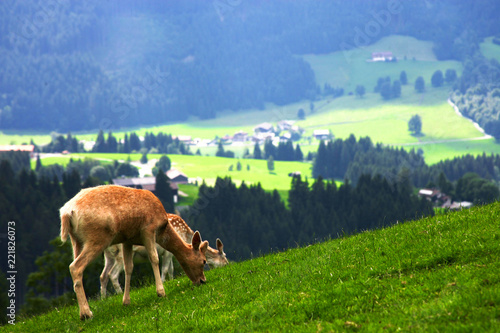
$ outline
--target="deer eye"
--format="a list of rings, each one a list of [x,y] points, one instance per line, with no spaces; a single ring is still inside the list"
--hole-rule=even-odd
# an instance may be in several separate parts
[[[203,260],[203,263],[204,265],[208,263],[207,262],[206,260]]]

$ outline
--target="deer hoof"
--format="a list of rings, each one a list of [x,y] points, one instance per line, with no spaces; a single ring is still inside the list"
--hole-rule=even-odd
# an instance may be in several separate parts
[[[88,310],[88,312],[84,312],[80,313],[80,318],[82,321],[87,319],[91,319],[93,316],[93,315],[92,311]]]

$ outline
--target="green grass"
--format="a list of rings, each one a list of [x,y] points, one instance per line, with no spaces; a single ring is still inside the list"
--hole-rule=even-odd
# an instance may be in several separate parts
[[[256,184],[260,182],[263,188],[267,190],[277,189],[286,190],[290,189],[291,179],[288,175],[291,172],[300,171],[305,175],[309,175],[311,166],[309,163],[293,162],[275,161],[275,170],[271,173],[267,168],[267,161],[263,160],[244,159],[240,159],[242,166],[242,171],[236,171],[237,159],[208,156],[170,155],[173,167],[183,171],[189,177],[200,177],[199,184],[203,178],[208,185],[213,185],[217,176],[221,177],[228,176],[239,185],[243,180],[247,184]],[[233,165],[233,171],[228,171],[230,165]],[[247,165],[251,167],[247,171]]]
[[[486,58],[490,59],[492,58],[497,60],[500,61],[500,45],[497,45],[492,42],[493,37],[488,37],[490,38],[486,38],[484,42],[480,44],[480,48],[481,52]]]
[[[2,130],[0,133],[0,145],[21,144],[29,144],[32,138],[36,144],[46,144],[50,143],[51,139],[50,134],[46,133],[30,132],[21,131]]]
[[[444,97],[439,104],[429,105],[423,105],[403,103],[397,100],[381,104],[373,103],[371,107],[355,109],[346,109],[334,105],[336,101],[332,102],[331,108],[324,108],[321,112],[311,115],[304,121],[299,122],[300,126],[306,128],[306,135],[312,135],[313,129],[330,129],[337,138],[347,138],[352,132],[359,136],[369,136],[373,142],[380,142],[386,144],[393,144],[416,143],[422,141],[430,141],[456,139],[474,138],[484,136],[467,119],[457,116],[452,107],[446,101]],[[422,119],[422,130],[424,137],[414,137],[408,130],[408,122],[414,114],[419,114]],[[370,100],[374,98],[375,93],[365,97]],[[407,86],[404,91],[408,90]]]
[[[342,51],[321,55],[309,55],[303,56],[304,60],[308,61],[315,73],[318,85],[322,87],[327,82],[333,87],[343,87],[348,92],[354,92],[356,85],[364,85],[367,91],[373,91],[378,78],[390,76],[392,80],[399,79],[400,72],[404,70],[407,74],[408,81],[412,86],[418,76],[422,76],[429,86],[432,75],[436,70],[440,70],[444,73],[448,69],[455,69],[459,75],[463,69],[459,61],[437,61],[432,50],[432,42],[418,40],[412,37],[393,35],[384,38],[369,46],[348,51]],[[365,61],[371,58],[371,52],[391,51],[398,59],[397,63],[378,62],[374,63]],[[403,60],[406,55],[407,60]]]
[[[430,84],[430,77],[436,69],[455,68],[460,76],[462,66],[457,61],[443,62],[436,60],[432,51],[432,43],[418,40],[411,37],[394,35],[384,38],[372,45],[345,53],[340,52],[324,55],[307,55],[303,58],[309,61],[315,73],[319,85],[329,82],[333,87],[342,86],[346,88],[346,94],[358,84],[365,84],[368,93],[362,98],[348,95],[334,99],[330,97],[314,102],[316,112],[310,115],[309,108],[310,101],[302,101],[283,106],[267,104],[264,110],[251,109],[235,112],[228,110],[218,113],[217,118],[208,120],[192,119],[188,122],[180,124],[168,124],[144,128],[128,128],[113,132],[120,139],[128,132],[135,131],[142,136],[146,131],[155,133],[162,132],[177,135],[189,135],[193,138],[211,139],[242,130],[251,134],[255,125],[264,121],[275,124],[280,120],[297,118],[297,111],[301,108],[307,112],[306,120],[296,122],[306,129],[305,136],[311,136],[314,129],[329,128],[336,138],[347,138],[352,132],[357,137],[370,136],[373,142],[409,148],[414,144],[427,143],[413,147],[424,149],[427,163],[432,164],[442,159],[460,156],[465,154],[498,153],[499,149],[493,140],[448,142],[441,142],[445,140],[475,139],[483,135],[468,121],[456,115],[446,101],[450,87],[432,88]],[[390,75],[392,79],[398,78],[401,70],[405,70],[408,75],[409,84],[403,87],[401,97],[385,103],[379,95],[371,92],[378,77]],[[36,143],[47,143],[50,139],[50,134],[34,133],[21,134],[9,131],[0,134],[0,144],[4,144],[29,142],[32,136]],[[366,63],[372,51],[391,51],[401,60],[397,63]],[[412,137],[407,129],[407,122],[414,113],[422,116],[424,137]],[[486,56],[500,58],[500,46],[494,45],[489,37],[481,45],[481,49]],[[425,76],[427,91],[421,95],[414,92],[413,82],[417,75]],[[301,140],[303,153],[316,152],[318,145],[317,141]],[[231,146],[224,149],[234,151],[237,157],[242,157],[246,148],[253,152],[253,144],[241,146]],[[97,132],[74,133],[79,139],[94,140]],[[214,155],[217,147],[199,147],[201,155]],[[245,175],[238,178],[256,181],[262,174],[253,176]],[[272,177],[268,177],[262,181],[273,183]],[[68,159],[60,158],[61,163],[67,163]],[[192,153],[196,152],[198,147],[191,147]],[[218,172],[228,166],[227,162]]]
[[[95,317],[85,322],[79,320],[77,305],[60,308],[47,314],[24,320],[19,317],[15,326],[8,326],[3,330],[15,332],[43,331],[48,332],[84,331],[88,332],[177,331],[284,331],[309,332],[324,331],[369,332],[373,331],[452,332],[498,332],[500,328],[500,223],[498,219],[500,203],[397,225],[391,227],[261,257],[207,272],[207,285],[195,287],[184,277],[165,283],[167,298],[157,298],[153,285],[131,291],[131,306],[121,306],[121,296],[114,296],[102,301],[94,300],[89,303]]]
[[[491,139],[470,141],[463,142],[463,141],[443,143],[436,144],[416,145],[407,145],[403,147],[406,149],[416,148],[416,150],[421,149],[423,150],[426,163],[430,165],[437,163],[442,160],[451,159],[461,155],[470,154],[474,156],[480,155],[484,152],[488,155],[492,153],[495,154],[500,154],[500,146],[492,137]]]
[[[233,181],[239,186],[243,180],[247,185],[260,183],[265,190],[271,190],[276,189],[280,191],[286,191],[290,189],[291,179],[288,174],[292,172],[299,171],[307,177],[311,174],[311,164],[299,162],[274,161],[275,170],[271,172],[267,169],[267,160],[225,158],[212,156],[184,155],[168,155],[172,163],[172,167],[184,172],[190,178],[197,179],[199,184],[205,181],[207,185],[213,186],[217,177],[231,177]],[[66,165],[70,158],[76,159],[83,159],[87,157],[95,159],[100,159],[105,161],[116,160],[125,161],[130,155],[131,161],[137,161],[141,159],[141,154],[123,154],[101,153],[77,153],[58,157],[51,157],[42,159],[42,165],[46,166],[55,163]],[[148,154],[148,159],[159,159],[162,154]],[[236,171],[238,160],[242,166],[242,171]],[[233,167],[233,171],[228,171],[231,164]],[[248,165],[251,170],[246,170]]]

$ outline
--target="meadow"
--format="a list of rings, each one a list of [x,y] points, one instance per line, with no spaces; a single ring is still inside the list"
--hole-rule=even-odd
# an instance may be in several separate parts
[[[339,238],[301,248],[290,249],[206,272],[208,284],[195,288],[185,276],[165,283],[166,298],[157,298],[153,284],[131,291],[131,305],[122,307],[120,294],[100,301],[93,296],[90,305],[95,317],[84,322],[80,322],[76,305],[57,308],[49,313],[32,318],[17,318],[16,325],[3,327],[0,331],[17,332],[43,331],[48,332],[130,332],[189,331],[193,330],[239,332],[270,331],[305,332],[330,331],[359,332],[383,331],[442,332],[498,332],[500,328],[500,223],[498,219],[500,203],[399,224],[391,227]]]
[[[354,92],[356,85],[364,85],[367,91],[373,91],[379,77],[390,77],[392,81],[398,79],[401,71],[406,71],[409,84],[413,85],[418,76],[422,76],[426,83],[430,85],[431,76],[436,70],[440,70],[444,73],[447,69],[455,69],[459,76],[463,68],[459,61],[437,61],[432,49],[432,42],[418,40],[412,37],[393,35],[381,39],[375,43],[367,46],[351,50],[342,51],[321,55],[307,55],[303,57],[311,66],[315,72],[317,83],[322,87],[326,82],[333,87],[343,87],[348,92]],[[397,58],[398,62],[369,62],[372,52],[389,52]]]
[[[213,186],[217,177],[231,177],[234,182],[239,185],[244,181],[247,185],[260,183],[265,190],[290,190],[291,178],[287,174],[298,171],[303,175],[307,176],[311,174],[311,163],[296,162],[274,161],[274,171],[268,171],[266,160],[244,159],[238,159],[209,156],[187,155],[168,155],[172,163],[172,167],[184,172],[193,183],[197,182],[199,186],[204,180],[207,185]],[[126,161],[129,157],[133,161],[137,161],[141,158],[141,154],[121,154],[99,153],[79,153],[68,155],[44,158],[41,160],[43,165],[47,165],[55,163],[62,165],[66,165],[72,157],[75,160],[87,158],[97,159],[109,163],[113,160]],[[148,159],[159,159],[161,154],[148,154]],[[237,164],[239,160],[243,169],[237,172]],[[230,166],[233,166],[233,171],[229,171]]]
[[[480,44],[480,48],[481,52],[486,58],[490,59],[492,58],[498,60],[496,61],[500,61],[500,45],[497,45],[492,42],[493,37],[488,37],[490,38],[485,38],[484,42]]]
[[[398,35],[383,38],[372,45],[354,50],[322,55],[307,55],[302,57],[309,62],[315,73],[318,84],[328,83],[335,87],[344,86],[346,95],[340,97],[324,96],[314,102],[311,111],[311,101],[307,100],[281,106],[266,103],[264,110],[254,109],[235,111],[227,110],[218,113],[216,118],[207,120],[191,119],[186,123],[166,124],[150,127],[141,127],[116,130],[112,132],[119,140],[127,133],[134,131],[141,136],[148,132],[156,133],[161,132],[176,135],[188,135],[193,138],[212,139],[240,131],[252,133],[254,126],[265,121],[274,124],[281,120],[292,119],[305,130],[303,138],[299,143],[303,153],[316,152],[319,142],[311,137],[315,129],[330,129],[335,138],[346,139],[351,133],[358,137],[369,136],[373,142],[408,149],[421,149],[428,164],[436,163],[441,160],[466,154],[499,153],[500,147],[494,140],[486,138],[469,120],[459,116],[447,102],[450,85],[434,89],[430,84],[430,78],[435,70],[452,68],[461,74],[461,63],[454,61],[437,61],[432,51],[432,43]],[[276,186],[279,190],[284,189],[285,180],[277,180],[282,172],[277,169],[274,174],[268,173],[264,161],[242,160],[243,170],[239,172],[228,172],[229,165],[234,164],[234,171],[237,162],[214,158],[217,146],[189,147],[194,154],[199,148],[201,155],[212,156],[197,161],[199,168],[192,163],[180,164],[179,168],[187,174],[204,175],[207,182],[212,182],[215,177],[228,175],[240,181],[253,182],[259,181],[265,186]],[[390,76],[394,81],[402,70],[406,70],[409,84],[402,87],[401,97],[390,101],[383,101],[380,95],[372,92],[378,77]],[[31,138],[38,144],[49,143],[50,133],[19,133],[4,131],[0,136],[0,144],[13,144],[29,143]],[[375,51],[391,51],[400,60],[395,63],[372,63],[367,61]],[[422,136],[412,136],[408,129],[408,121],[415,113],[422,117]],[[493,44],[490,38],[480,45],[482,52],[489,57],[500,57],[500,46]],[[225,146],[225,150],[232,150],[239,159],[246,151],[253,152],[253,143]],[[423,94],[414,93],[413,82],[417,75],[422,75],[426,82],[426,90]],[[309,164],[294,164],[291,168],[285,167],[286,171],[300,171],[309,176]],[[357,84],[365,85],[367,92],[362,98],[349,94]],[[97,132],[74,133],[79,139],[95,140]],[[44,165],[59,162],[67,163],[69,157],[44,159]],[[304,120],[297,120],[298,109],[305,109],[306,116]],[[117,155],[104,158],[125,160],[127,157]],[[141,156],[131,154],[131,159],[136,162]],[[89,155],[77,154],[101,159],[99,154]],[[246,165],[250,165],[250,171],[246,171]]]

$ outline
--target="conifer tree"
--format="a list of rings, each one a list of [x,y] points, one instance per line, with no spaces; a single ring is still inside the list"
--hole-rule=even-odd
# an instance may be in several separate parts
[[[174,195],[173,191],[170,185],[170,181],[163,170],[160,168],[156,177],[156,181],[155,194],[161,201],[165,209],[169,213],[175,213]]]
[[[420,93],[424,92],[425,88],[425,82],[422,76],[420,76],[416,79],[415,84],[415,90],[419,93]]]
[[[107,152],[107,148],[103,132],[102,130],[99,130],[99,132],[94,146],[92,150],[94,152]]]
[[[106,144],[107,148],[107,152],[114,153],[118,152],[118,145],[117,140],[113,135],[111,131],[109,131],[108,134],[108,138]]]
[[[402,85],[407,85],[408,81],[407,80],[407,75],[405,71],[403,71],[405,70],[401,71],[400,76],[400,80],[398,81],[400,81]]]
[[[270,156],[269,157],[267,161],[267,167],[270,172],[274,171],[274,159],[272,155]]]

